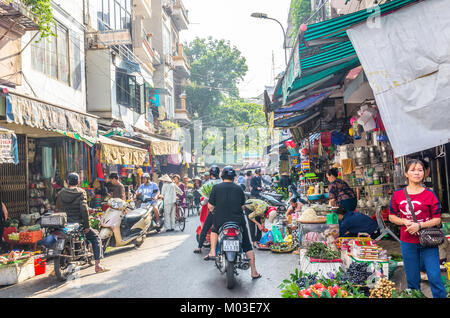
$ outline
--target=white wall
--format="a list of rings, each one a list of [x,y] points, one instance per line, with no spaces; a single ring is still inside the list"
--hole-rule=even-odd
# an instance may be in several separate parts
[[[80,48],[81,71],[81,89],[77,90],[65,83],[33,69],[31,63],[32,60],[31,51],[32,46],[36,46],[36,38],[29,44],[22,54],[22,67],[24,78],[21,86],[16,89],[18,91],[54,104],[63,106],[77,111],[86,112],[86,96],[85,73],[84,36],[84,26],[70,17],[60,13],[59,10],[53,9],[54,18],[63,25],[71,32],[78,34],[79,42],[75,45]],[[67,8],[74,17],[82,17],[82,6],[77,6],[73,5]],[[24,47],[31,39],[35,32],[27,32],[22,38],[22,47]],[[72,1],[64,1],[60,0],[61,3],[71,3]],[[56,41],[56,37],[52,37],[51,41]],[[78,3],[82,1],[74,1]],[[70,38],[70,41],[74,40]]]
[[[114,93],[114,100],[115,98],[115,86],[113,80],[113,67],[110,56],[111,56],[109,48],[102,50],[86,50],[87,66],[87,85],[88,89],[87,94],[87,100],[88,104],[87,108],[89,112],[111,112],[112,93]]]

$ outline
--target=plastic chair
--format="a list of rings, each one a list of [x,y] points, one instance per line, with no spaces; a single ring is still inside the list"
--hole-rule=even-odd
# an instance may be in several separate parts
[[[378,208],[376,212],[376,218],[379,230],[380,230],[380,234],[375,240],[375,241],[379,241],[387,234],[388,234],[398,241],[400,243],[401,243],[400,239],[393,233],[391,229],[387,226],[386,225],[383,219],[381,214],[382,208]]]

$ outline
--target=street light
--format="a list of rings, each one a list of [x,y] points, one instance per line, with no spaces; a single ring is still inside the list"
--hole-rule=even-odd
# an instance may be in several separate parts
[[[263,19],[267,19],[275,21],[281,26],[283,33],[284,37],[284,41],[283,46],[285,53],[285,61],[287,67],[287,61],[286,42],[286,33],[284,28],[282,24],[277,20],[273,18],[267,17],[269,16],[265,13],[260,13],[256,12],[251,14],[251,17]]]

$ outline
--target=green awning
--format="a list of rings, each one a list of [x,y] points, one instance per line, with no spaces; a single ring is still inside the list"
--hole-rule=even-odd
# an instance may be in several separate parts
[[[318,86],[329,78],[341,73],[350,71],[351,69],[360,65],[359,60],[346,32],[350,28],[378,15],[383,16],[409,5],[422,1],[423,0],[393,0],[386,3],[332,19],[325,21],[309,25],[307,31],[300,36],[294,47],[294,53],[290,60],[285,72],[284,76],[280,81],[277,86],[274,100],[282,98],[282,104],[286,103],[292,95]]]

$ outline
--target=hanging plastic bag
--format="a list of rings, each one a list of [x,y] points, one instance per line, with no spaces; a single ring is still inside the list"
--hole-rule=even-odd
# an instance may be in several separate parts
[[[266,245],[267,245],[268,242],[273,242],[273,236],[272,231],[268,231],[268,232],[264,234],[264,235],[259,241],[261,244]]]
[[[272,228],[273,236],[273,242],[276,243],[282,243],[284,242],[283,237],[278,228],[277,228],[274,224]]]

